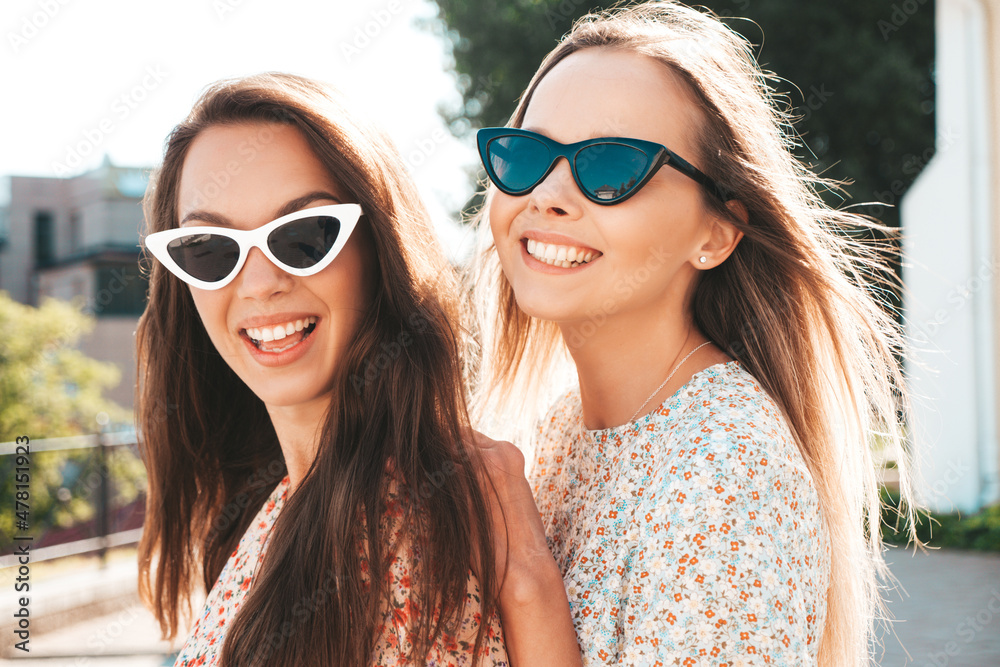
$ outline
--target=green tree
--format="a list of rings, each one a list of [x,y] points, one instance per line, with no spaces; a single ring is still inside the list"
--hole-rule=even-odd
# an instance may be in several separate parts
[[[120,371],[112,364],[91,359],[73,347],[83,335],[93,330],[94,321],[69,303],[49,299],[39,309],[15,302],[6,293],[0,292],[0,442],[9,442],[20,436],[37,439],[95,433],[99,427],[97,417],[103,412],[110,424],[131,422],[130,412],[103,397],[102,392],[120,381]],[[131,451],[117,451],[109,455],[106,469],[99,466],[93,449],[31,453],[30,459],[30,533],[38,537],[50,527],[65,527],[94,518],[96,491],[104,476],[111,482],[112,498],[116,503],[128,503],[144,489],[144,472],[141,463]],[[15,527],[15,456],[0,456],[0,502],[5,509],[0,515],[0,553],[10,553]]]
[[[53,437],[93,433],[99,427],[95,419],[99,413],[106,413],[111,421],[122,422],[130,420],[130,413],[102,396],[103,391],[116,385],[120,380],[120,372],[113,364],[92,360],[73,347],[83,335],[93,330],[94,320],[80,312],[71,304],[53,299],[46,300],[39,309],[15,302],[5,293],[0,293],[0,442],[10,441],[21,434],[34,438]]]
[[[772,83],[800,119],[795,126],[806,144],[797,152],[816,172],[834,180],[854,182],[845,188],[850,200],[835,193],[824,193],[831,205],[842,206],[878,201],[894,206],[934,152],[933,3],[922,0],[899,3],[886,0],[847,0],[837,3],[803,2],[799,0],[705,0],[700,3],[724,18],[729,25],[758,47],[758,62],[778,76]],[[447,115],[452,131],[460,137],[481,126],[504,125],[540,61],[577,18],[593,9],[611,6],[611,2],[596,4],[579,0],[435,0],[439,10],[439,28],[451,51],[464,106]],[[886,225],[898,226],[898,210],[887,206],[860,206],[857,211],[880,218]]]

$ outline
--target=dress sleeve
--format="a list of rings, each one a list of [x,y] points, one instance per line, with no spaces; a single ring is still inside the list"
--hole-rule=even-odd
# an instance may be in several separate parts
[[[631,522],[638,538],[627,559],[629,567],[622,580],[619,665],[815,665],[816,649],[824,618],[828,570],[825,538],[816,494],[808,472],[787,432],[773,416],[751,415],[745,419],[722,420],[716,415],[700,422],[672,444],[672,454],[654,471]]]

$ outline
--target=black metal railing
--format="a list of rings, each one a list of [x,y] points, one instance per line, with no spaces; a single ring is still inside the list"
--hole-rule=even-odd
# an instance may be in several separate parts
[[[4,529],[0,533],[0,568],[17,565],[15,552],[17,541],[30,537],[32,562],[96,552],[103,560],[109,548],[137,543],[141,535],[145,493],[145,474],[138,452],[135,432],[120,432],[82,436],[29,440],[26,457],[16,442],[0,443],[0,518]],[[16,484],[18,472],[23,483],[25,467],[28,475],[28,497],[16,494],[24,486]]]

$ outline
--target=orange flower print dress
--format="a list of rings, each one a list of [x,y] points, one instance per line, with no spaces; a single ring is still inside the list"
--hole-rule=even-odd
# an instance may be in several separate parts
[[[208,596],[203,611],[175,662],[174,667],[196,667],[216,665],[220,656],[228,624],[234,617],[252,584],[254,573],[264,555],[269,534],[287,496],[289,481],[287,475],[277,486],[260,510],[224,567]],[[443,634],[432,649],[426,666],[442,667],[509,667],[498,615],[490,619],[487,637],[478,662],[472,660],[473,642],[480,623],[478,581],[470,571],[466,604],[458,636]],[[371,665],[381,667],[401,667],[412,664],[404,659],[412,647],[408,634],[410,580],[409,575],[412,565],[420,555],[404,546],[390,567],[392,599],[386,609],[384,622],[373,652]],[[385,524],[395,539],[402,522],[404,506],[395,484],[389,484]]]
[[[560,399],[540,427],[530,479],[552,552],[561,568],[585,665],[814,665],[826,611],[825,597],[829,581],[829,543],[812,479],[777,406],[737,361],[705,368],[653,412],[629,424],[604,430],[586,430],[577,390]]]

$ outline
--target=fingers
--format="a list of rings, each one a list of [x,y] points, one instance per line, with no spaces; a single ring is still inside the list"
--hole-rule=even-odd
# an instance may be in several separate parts
[[[523,477],[525,468],[525,458],[521,450],[512,443],[504,440],[495,440],[477,430],[470,430],[466,439],[467,444],[476,446],[490,470]]]
[[[481,449],[488,449],[506,441],[500,441],[494,440],[482,432],[472,429],[470,429],[467,440]]]

